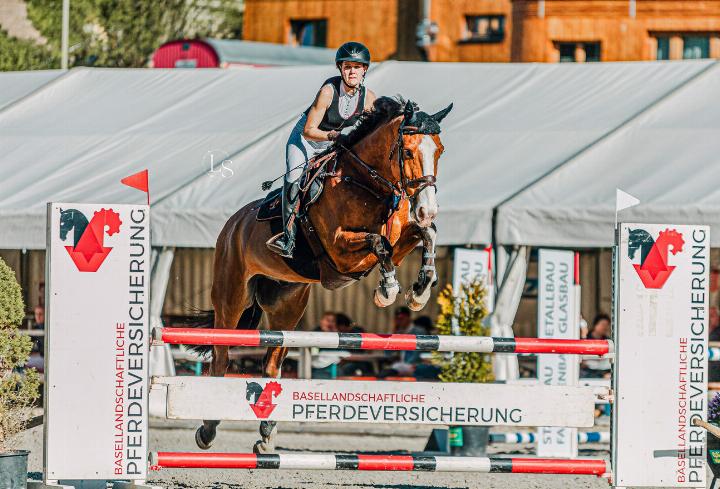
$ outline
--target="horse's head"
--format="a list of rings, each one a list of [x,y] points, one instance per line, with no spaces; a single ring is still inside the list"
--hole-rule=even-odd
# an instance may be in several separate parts
[[[74,217],[75,209],[63,210],[61,207],[60,212],[60,238],[62,241],[66,240],[68,232],[74,227]]]
[[[432,115],[418,110],[412,102],[408,101],[405,106],[399,129],[398,144],[395,149],[400,166],[401,176],[401,183],[411,202],[411,218],[421,227],[429,227],[438,213],[435,184],[439,159],[444,150],[439,135],[441,131],[440,123],[451,110],[453,104]]]

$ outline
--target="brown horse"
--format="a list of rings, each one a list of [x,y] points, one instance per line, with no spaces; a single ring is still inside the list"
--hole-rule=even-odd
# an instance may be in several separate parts
[[[356,129],[335,145],[336,157],[325,172],[324,189],[319,199],[306,211],[305,234],[314,231],[326,253],[325,259],[346,283],[366,274],[379,264],[382,274],[375,296],[375,303],[383,308],[393,303],[400,289],[395,276],[395,267],[422,241],[424,248],[423,264],[416,282],[406,295],[408,305],[417,311],[428,302],[431,286],[437,281],[434,264],[436,232],[432,223],[437,213],[435,182],[438,160],[443,151],[439,136],[439,122],[451,111],[452,105],[434,115],[423,113],[411,102],[382,97],[376,101],[373,110],[363,114]],[[214,309],[197,326],[213,324],[215,328],[256,329],[264,311],[273,330],[293,330],[301,319],[309,299],[310,285],[324,280],[316,276],[300,273],[283,258],[268,250],[265,243],[274,234],[270,222],[256,219],[262,201],[255,201],[242,208],[228,220],[217,239],[214,262],[214,277],[211,296]],[[288,348],[272,347],[265,355],[264,377],[278,378]],[[196,433],[196,442],[200,448],[208,449],[215,437],[218,420],[205,420]],[[228,364],[228,346],[214,346],[210,374],[224,377]],[[254,446],[256,452],[273,451],[275,422],[262,421],[260,428],[261,439]]]

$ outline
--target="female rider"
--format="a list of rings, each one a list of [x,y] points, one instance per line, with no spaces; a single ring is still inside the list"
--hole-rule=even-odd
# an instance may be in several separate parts
[[[362,111],[371,109],[377,96],[370,90],[366,89],[363,83],[370,61],[370,52],[363,44],[356,42],[347,42],[337,50],[335,61],[341,75],[330,78],[324,82],[313,103],[300,117],[291,134],[286,146],[286,160],[287,170],[283,184],[282,199],[282,212],[284,231],[268,240],[267,245],[271,250],[286,258],[292,258],[295,244],[296,225],[295,218],[295,209],[299,195],[299,180],[308,162],[311,158],[327,149],[342,132],[347,132],[357,122]]]

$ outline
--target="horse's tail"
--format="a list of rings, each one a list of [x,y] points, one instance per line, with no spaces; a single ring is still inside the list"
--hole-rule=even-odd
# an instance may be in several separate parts
[[[215,314],[214,310],[199,310],[191,315],[190,319],[183,321],[178,325],[179,327],[202,328],[213,328],[215,325]],[[243,312],[236,326],[237,329],[257,329],[261,319],[263,311],[255,299],[252,305]],[[207,357],[212,357],[213,345],[194,345],[189,348],[194,353]]]

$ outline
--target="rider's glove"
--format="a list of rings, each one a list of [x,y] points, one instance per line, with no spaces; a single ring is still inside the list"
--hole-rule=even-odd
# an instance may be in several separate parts
[[[332,130],[334,131],[330,131],[327,133],[327,137],[328,141],[335,141],[338,137],[341,134],[337,131],[336,131]]]

